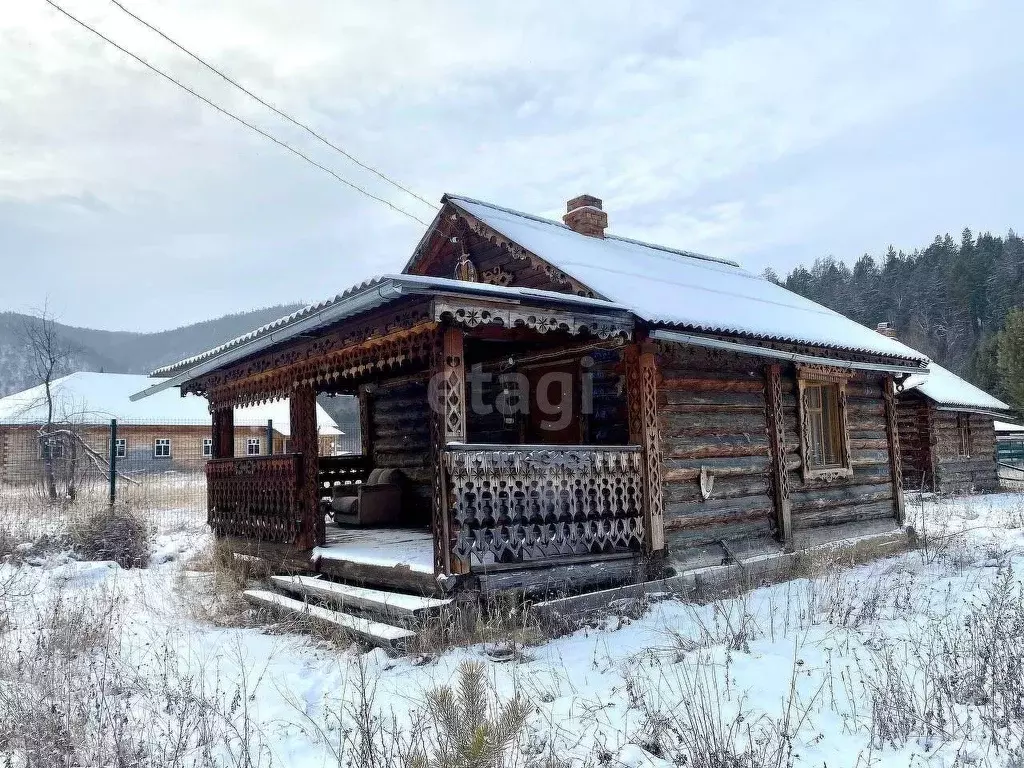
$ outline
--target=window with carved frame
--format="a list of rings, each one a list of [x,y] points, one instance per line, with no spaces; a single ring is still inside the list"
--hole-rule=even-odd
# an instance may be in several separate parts
[[[850,458],[849,435],[846,402],[846,386],[848,373],[841,370],[816,367],[798,368],[798,382],[801,448],[804,479],[835,479],[851,476],[853,472]]]

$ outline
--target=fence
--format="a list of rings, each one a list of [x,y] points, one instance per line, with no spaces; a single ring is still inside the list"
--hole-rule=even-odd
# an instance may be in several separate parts
[[[0,422],[0,525],[22,528],[33,535],[57,530],[73,516],[115,499],[129,504],[147,517],[157,533],[201,527],[206,525],[207,505],[205,465],[212,456],[212,436],[210,420],[154,424],[122,420],[99,423],[55,423],[48,425]],[[269,423],[235,423],[235,452],[236,456],[277,454],[289,451],[289,436]],[[359,435],[321,434],[320,455],[335,455],[359,451]]]

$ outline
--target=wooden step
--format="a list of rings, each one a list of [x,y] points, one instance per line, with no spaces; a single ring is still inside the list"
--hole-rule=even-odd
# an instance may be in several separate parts
[[[382,616],[411,620],[421,618],[452,603],[451,599],[440,599],[342,584],[319,578],[306,576],[273,576],[271,580],[276,586],[296,594],[323,599],[343,608],[347,606]]]
[[[314,605],[266,590],[245,590],[243,594],[244,598],[252,604],[284,613],[291,613],[308,616],[318,621],[340,628],[374,644],[394,649],[402,649],[416,634],[410,630],[332,610],[318,605]]]

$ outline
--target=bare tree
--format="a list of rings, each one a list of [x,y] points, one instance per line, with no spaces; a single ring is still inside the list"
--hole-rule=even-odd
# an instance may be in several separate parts
[[[23,338],[29,354],[29,369],[33,379],[43,386],[46,412],[45,424],[40,428],[40,442],[44,468],[44,479],[49,500],[56,502],[58,495],[54,467],[54,461],[57,445],[53,383],[55,379],[65,374],[69,369],[74,350],[74,346],[60,335],[57,323],[48,308],[48,304],[44,304],[39,316],[26,321],[23,328]],[[73,478],[68,487],[69,495],[73,497],[75,492]]]

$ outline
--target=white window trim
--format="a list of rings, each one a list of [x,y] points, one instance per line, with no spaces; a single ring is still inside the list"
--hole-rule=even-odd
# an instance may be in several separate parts
[[[213,438],[202,438],[201,454],[203,458],[213,458]]]
[[[115,452],[115,458],[126,458],[127,452],[127,443],[126,438],[115,438],[114,444]],[[108,441],[108,456],[110,446]]]
[[[250,437],[246,439],[246,456],[255,456],[262,455],[262,440],[258,437]],[[254,446],[256,447],[256,451],[254,452],[250,449]]]
[[[57,446],[59,449],[56,455],[51,454],[50,460],[59,460],[64,458],[65,454],[63,441],[58,437],[40,437],[38,444],[38,458],[42,460],[46,460],[46,446],[50,444]]]
[[[153,448],[153,458],[172,458],[171,442],[171,438],[155,438]],[[166,454],[159,453],[157,448],[165,446],[166,444]]]

